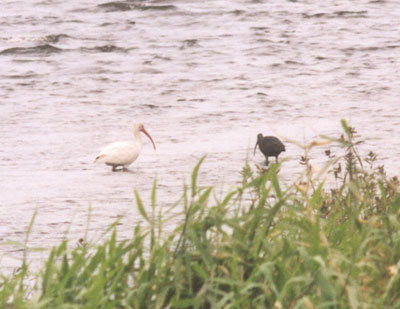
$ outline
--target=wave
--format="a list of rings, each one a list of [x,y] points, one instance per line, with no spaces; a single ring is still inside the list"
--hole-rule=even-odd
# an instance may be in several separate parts
[[[123,1],[115,1],[111,2],[107,2],[102,4],[99,4],[97,7],[104,9],[109,12],[125,11],[134,10],[163,10],[161,11],[177,9],[176,8],[176,6],[172,5],[147,5],[139,4]]]
[[[19,47],[9,48],[4,50],[0,52],[0,55],[10,55],[14,54],[18,55],[33,54],[47,55],[49,54],[62,52],[63,50],[59,48],[53,46],[49,44],[43,44],[45,45],[40,45],[32,47]]]
[[[354,47],[344,48],[340,50],[345,53],[362,52],[370,52],[384,50],[399,49],[400,47],[400,45],[385,45],[381,46],[370,46]]]
[[[125,2],[106,2],[108,3],[99,4],[98,7],[101,8],[106,9],[106,10],[111,12],[116,11],[125,11],[132,10],[134,6],[135,5]]]
[[[55,35],[48,35],[44,37],[44,41],[50,43],[58,43],[61,39],[68,38],[69,38],[69,36],[65,34],[57,34]]]
[[[364,18],[368,16],[366,15],[369,11],[335,11],[337,12],[329,13],[316,13],[312,14],[304,13],[302,14],[303,18],[308,18],[306,19],[313,18]]]
[[[102,46],[98,46],[89,48],[85,47],[81,48],[82,51],[89,52],[100,52],[104,53],[115,52],[126,52],[129,50],[113,45],[104,45]]]

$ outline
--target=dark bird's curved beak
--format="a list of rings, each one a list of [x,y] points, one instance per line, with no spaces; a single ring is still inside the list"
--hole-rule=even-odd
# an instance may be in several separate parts
[[[255,152],[258,144],[258,140],[254,148],[253,157],[255,154]]]

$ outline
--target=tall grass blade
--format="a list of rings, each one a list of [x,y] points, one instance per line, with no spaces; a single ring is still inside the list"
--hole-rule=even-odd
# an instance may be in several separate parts
[[[150,222],[150,220],[145,210],[144,204],[143,203],[141,199],[139,194],[136,189],[134,190],[137,206],[137,207],[140,213],[145,220],[146,218],[146,221]]]
[[[194,169],[193,170],[191,178],[191,194],[192,198],[196,195],[197,191],[197,180],[200,167],[206,157],[207,156],[203,156],[196,165]]]

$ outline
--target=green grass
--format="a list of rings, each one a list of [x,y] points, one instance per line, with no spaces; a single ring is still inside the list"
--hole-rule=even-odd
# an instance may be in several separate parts
[[[42,269],[34,278],[34,284],[27,284],[29,270],[25,257],[20,271],[12,276],[2,278],[0,289],[0,308],[230,308],[400,308],[400,197],[398,180],[387,176],[382,165],[375,167],[377,156],[373,153],[362,159],[357,149],[358,142],[355,130],[342,121],[344,134],[338,139],[329,138],[302,146],[304,173],[291,183],[282,185],[279,178],[280,165],[273,165],[266,171],[245,165],[242,171],[242,184],[221,198],[217,198],[213,187],[199,187],[197,178],[204,158],[193,169],[190,186],[185,186],[181,198],[169,210],[157,207],[157,184],[155,180],[151,196],[151,205],[144,206],[139,194],[135,191],[137,206],[146,227],[135,226],[132,239],[118,241],[116,226],[111,226],[107,237],[100,243],[71,246],[66,240],[52,249]],[[342,153],[334,155],[327,150],[327,165],[318,170],[311,163],[308,155],[313,151],[322,151],[328,142]],[[172,225],[176,228],[167,233],[163,229]],[[332,180],[327,183],[325,175]]]

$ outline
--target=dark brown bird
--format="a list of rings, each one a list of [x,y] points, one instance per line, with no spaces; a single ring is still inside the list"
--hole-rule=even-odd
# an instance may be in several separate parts
[[[269,162],[267,157],[274,156],[276,159],[276,164],[278,161],[278,157],[281,152],[285,151],[285,147],[283,143],[277,138],[273,136],[263,136],[261,133],[257,135],[257,142],[255,146],[253,155],[255,155],[255,152],[258,144],[260,150],[264,155],[266,159],[266,165],[268,166]]]

